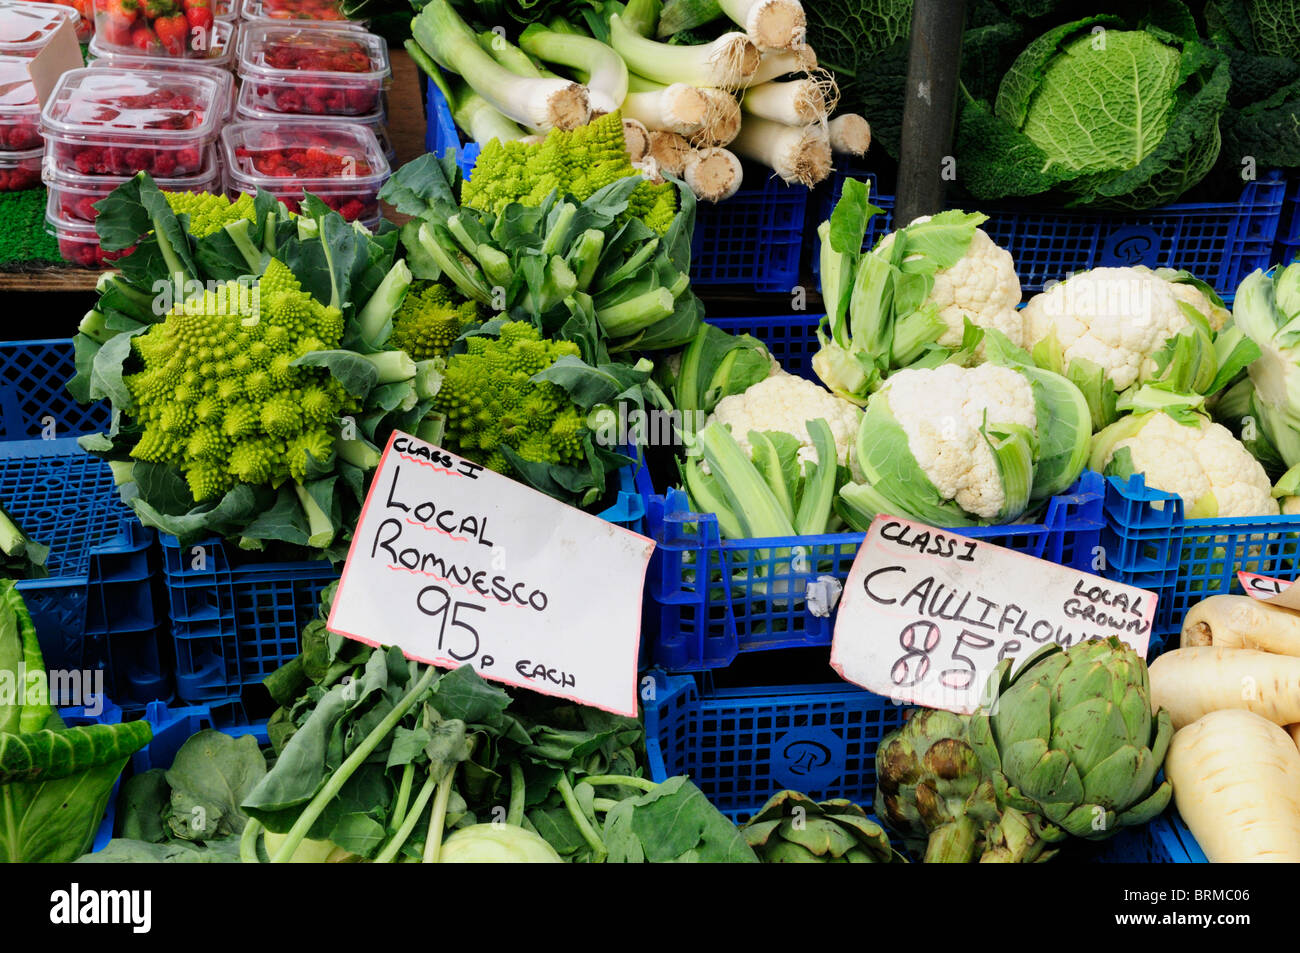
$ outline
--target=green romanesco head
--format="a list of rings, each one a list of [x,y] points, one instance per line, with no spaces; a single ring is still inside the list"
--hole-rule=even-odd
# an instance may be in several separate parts
[[[323,368],[292,366],[291,361],[306,349],[334,349],[342,344],[343,324],[341,313],[312,299],[285,265],[273,258],[262,277],[252,287],[233,282],[185,302],[131,343],[143,369],[124,378],[143,432],[131,455],[138,459],[170,465],[184,474],[196,502],[218,498],[239,483],[279,485],[288,479],[304,480],[314,468],[327,464],[334,448],[339,416],[357,409],[340,384]]]
[[[498,214],[511,202],[533,207],[541,205],[554,189],[584,202],[594,193],[621,178],[641,174],[630,162],[625,143],[621,113],[614,111],[570,132],[552,129],[542,143],[530,144],[493,140],[484,147],[475,165],[474,174],[462,186],[461,202],[466,206]],[[636,188],[630,200],[628,214],[643,221],[661,236],[667,231],[677,211],[677,192],[671,183],[654,184],[646,181]]]
[[[176,215],[189,214],[189,233],[200,239],[218,231],[228,224],[241,220],[256,221],[253,196],[244,192],[233,202],[225,196],[208,193],[180,192],[164,192],[169,205]]]
[[[430,282],[418,291],[409,290],[394,318],[393,330],[386,346],[406,351],[416,362],[446,355],[463,332],[482,323],[475,301],[467,300],[458,303],[450,290],[443,285]]]
[[[499,337],[477,336],[467,339],[467,352],[450,357],[432,409],[446,415],[446,441],[449,448],[498,472],[511,473],[503,448],[508,447],[526,461],[556,465],[576,465],[584,455],[585,418],[561,387],[549,382],[535,382],[530,379],[566,355],[579,356],[578,346],[572,342],[544,340],[530,322],[508,322],[502,326]]]

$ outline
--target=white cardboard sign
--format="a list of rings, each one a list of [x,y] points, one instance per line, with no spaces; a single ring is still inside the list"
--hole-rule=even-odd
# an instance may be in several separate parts
[[[637,668],[644,578],[654,543],[647,538],[559,502],[531,488],[403,433],[395,433],[383,453],[356,529],[327,625],[330,631],[372,645],[397,645],[411,659],[445,668],[472,663],[485,678],[630,716],[637,715]]]
[[[1293,582],[1240,570],[1236,573],[1245,593],[1257,600],[1285,608],[1300,611],[1300,587],[1295,586]]]
[[[831,666],[846,680],[898,701],[971,714],[981,703],[990,676],[1003,658],[1023,659],[1050,643],[1068,646],[1084,640],[1115,635],[1145,657],[1156,606],[1155,594],[994,545],[897,517],[880,515],[873,521],[847,579],[833,634]]]

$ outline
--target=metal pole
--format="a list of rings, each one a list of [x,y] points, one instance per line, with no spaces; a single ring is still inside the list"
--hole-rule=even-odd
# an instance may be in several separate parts
[[[914,0],[911,24],[908,71],[902,125],[895,227],[906,225],[918,216],[931,215],[941,210],[947,181],[953,177],[951,153],[966,2],[962,0]]]

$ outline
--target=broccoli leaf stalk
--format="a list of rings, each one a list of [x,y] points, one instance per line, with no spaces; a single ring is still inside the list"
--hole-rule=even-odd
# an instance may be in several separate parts
[[[306,806],[288,833],[280,848],[271,859],[273,863],[282,863],[291,858],[315,822],[338,795],[342,788],[387,736],[392,733],[405,715],[427,691],[437,677],[438,671],[434,666],[428,666],[418,682],[396,703],[392,709],[367,735]],[[420,813],[413,809],[412,814]]]
[[[368,471],[377,467],[381,456],[380,452],[368,442],[358,439],[340,439],[337,448],[338,457],[343,461],[364,470]]]
[[[361,355],[374,369],[378,375],[377,384],[382,385],[410,380],[417,375],[417,364],[406,352],[398,350],[388,350],[372,354]]]
[[[435,227],[426,222],[419,227],[418,238],[420,245],[434,261],[445,276],[466,296],[486,305],[492,305],[492,291],[485,282],[481,271],[477,266],[462,259],[458,248],[454,250],[448,249],[440,239]]]
[[[263,270],[262,264],[263,256],[262,249],[258,248],[250,234],[250,228],[252,224],[248,219],[240,219],[223,226],[223,230],[244,258],[249,270],[249,275],[260,275]]]
[[[308,519],[309,545],[315,548],[326,548],[332,541],[336,531],[331,520],[314,498],[301,484],[295,481],[292,485],[295,493]]]
[[[385,276],[358,316],[360,339],[366,346],[380,348],[391,332],[393,315],[397,312],[413,279],[412,274],[404,259],[398,259]]]

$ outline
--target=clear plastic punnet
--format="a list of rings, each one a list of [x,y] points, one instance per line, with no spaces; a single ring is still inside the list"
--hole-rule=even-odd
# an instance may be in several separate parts
[[[18,191],[39,187],[41,178],[41,165],[44,151],[41,147],[23,152],[0,152],[0,192]]]
[[[276,22],[324,23],[342,26],[356,26],[364,29],[369,21],[349,19],[342,9],[342,0],[243,0],[243,19],[252,22],[263,21]]]
[[[151,20],[145,11],[151,8],[142,4],[127,7],[124,0],[94,0],[96,29],[88,47],[89,55],[96,58],[115,55],[125,55],[163,60],[197,61],[224,68],[233,68],[238,42],[238,25],[233,19],[213,18],[210,7],[191,23],[178,0],[158,0],[173,5],[152,8],[170,11]]]
[[[23,152],[43,148],[43,142],[39,130],[40,106],[28,70],[28,62],[25,58],[0,55],[0,152]]]
[[[382,93],[391,73],[386,43],[382,38],[364,31],[267,23],[246,24],[239,51],[239,74],[246,88],[251,89],[249,104],[273,113],[324,116],[363,116],[379,110]]]
[[[0,54],[33,58],[45,47],[63,22],[70,21],[76,25],[80,18],[76,10],[60,4],[22,0],[0,0]]]
[[[130,253],[134,248],[113,252],[104,252],[94,225],[66,218],[60,215],[55,195],[51,192],[47,201],[46,220],[50,231],[56,236],[61,254],[67,262],[84,267],[100,267]]]
[[[42,180],[53,197],[51,206],[57,208],[58,216],[61,220],[86,224],[93,223],[97,213],[93,206],[125,182],[130,181],[130,177],[82,175],[73,170],[59,168],[50,158],[42,166]],[[189,176],[155,179],[157,186],[165,191],[221,194],[224,184],[216,149],[214,145],[206,150],[203,167],[199,173]]]
[[[229,105],[227,116],[233,116],[236,104],[237,88],[234,75],[228,70],[194,60],[177,59],[113,54],[106,54],[90,61],[88,66],[94,68],[105,68],[172,71],[184,73],[188,75],[201,75],[209,77],[226,88]]]
[[[206,148],[214,142],[229,112],[229,89],[212,76],[189,72],[111,68],[85,68],[64,73],[42,111],[41,129],[55,165],[86,175],[130,175],[142,170],[163,178],[198,174],[202,170]]]
[[[263,122],[297,122],[316,123],[320,121],[320,117],[302,114],[281,114],[257,108],[251,101],[252,91],[248,84],[244,84],[238,93],[236,106],[233,115],[236,122],[254,121]],[[396,167],[397,154],[387,130],[387,107],[381,104],[381,108],[374,113],[363,116],[348,117],[346,121],[365,125],[374,132],[391,167]]]
[[[311,123],[293,122],[280,123],[242,122],[226,127],[221,135],[226,187],[231,195],[263,189],[280,199],[292,211],[297,211],[304,192],[311,192],[350,221],[374,222],[380,215],[378,192],[391,173],[389,162],[373,131],[364,125],[343,121]]]

